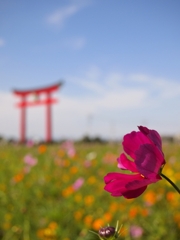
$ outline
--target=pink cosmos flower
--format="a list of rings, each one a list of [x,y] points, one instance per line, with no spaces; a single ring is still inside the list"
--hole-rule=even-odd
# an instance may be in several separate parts
[[[133,238],[138,238],[142,236],[143,234],[143,229],[139,226],[134,225],[130,227],[130,234],[132,237]]]
[[[31,167],[36,165],[37,163],[37,159],[34,158],[30,155],[26,155],[24,158],[24,162],[26,165],[31,166]]]
[[[129,170],[134,174],[125,174],[113,172],[107,174],[104,178],[106,185],[104,189],[109,192],[115,197],[123,196],[128,199],[137,197],[143,193],[146,189],[149,184],[154,183],[161,180],[160,172],[164,164],[165,164],[164,155],[162,151],[162,143],[161,138],[157,131],[148,129],[147,127],[139,126],[139,131],[134,131],[124,136],[123,142],[123,146],[125,153],[131,157],[134,161],[129,160],[123,152],[117,160],[118,162],[118,167],[123,170]]]
[[[76,152],[74,145],[75,144],[71,141],[67,141],[62,144],[62,149],[63,147],[66,151],[68,156],[73,158],[75,156]]]
[[[31,155],[26,155],[24,158],[25,168],[24,166],[24,171],[25,173],[29,173],[31,170],[31,168],[37,164],[37,159],[32,157]]]
[[[79,178],[74,182],[72,188],[73,186],[73,188],[76,192],[80,187],[81,189],[81,185],[82,186],[84,182],[84,178],[81,177]]]
[[[33,140],[29,140],[26,142],[26,146],[30,148],[31,146],[32,148],[34,144]]]

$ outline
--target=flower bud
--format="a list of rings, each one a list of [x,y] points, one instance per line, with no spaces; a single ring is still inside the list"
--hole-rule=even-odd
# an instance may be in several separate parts
[[[115,232],[115,228],[113,227],[109,227],[111,226],[107,227],[104,227],[99,230],[99,235],[102,237],[108,238],[114,236]]]

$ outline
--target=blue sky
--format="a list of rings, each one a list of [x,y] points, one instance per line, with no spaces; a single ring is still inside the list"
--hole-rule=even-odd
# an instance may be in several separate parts
[[[180,134],[180,128],[180,51],[180,17],[179,13],[180,5],[179,0],[146,0],[127,1],[89,0],[65,0],[58,1],[36,0],[26,1],[0,0],[0,7],[0,124],[0,134],[7,137],[19,137],[19,110],[13,106],[18,100],[12,94],[12,88],[25,89],[49,85],[61,79],[66,83],[56,94],[60,101],[59,104],[53,106],[53,137],[58,138],[78,138],[86,134],[93,136],[100,136],[108,138],[120,138],[125,134],[135,129],[137,125],[142,124],[157,130],[162,134]],[[28,108],[27,115],[27,137],[32,138],[44,138],[45,119],[43,106],[36,108]]]

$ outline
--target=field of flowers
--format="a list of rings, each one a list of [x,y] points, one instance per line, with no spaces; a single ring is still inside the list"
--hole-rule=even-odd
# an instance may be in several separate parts
[[[165,240],[167,239],[176,240],[180,239],[180,195],[165,180],[149,185],[147,189],[140,197],[129,200],[122,198],[114,198],[108,192],[104,191],[104,176],[109,172],[118,172],[116,159],[122,151],[121,144],[87,144],[79,143],[65,142],[61,144],[43,145],[36,145],[0,144],[0,239],[7,240],[75,240],[100,239],[95,235],[89,232],[89,230],[98,231],[100,227],[109,225],[115,227],[117,220],[121,226],[121,238],[128,240],[132,239],[155,240]],[[170,177],[180,187],[180,145],[173,143],[167,143],[163,145],[166,162],[163,173]]]

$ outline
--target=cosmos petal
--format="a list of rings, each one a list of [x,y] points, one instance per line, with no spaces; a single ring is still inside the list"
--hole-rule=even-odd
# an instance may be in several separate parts
[[[158,132],[157,131],[148,129],[147,127],[140,126],[138,127],[141,132],[149,138],[149,140],[153,142],[162,153],[162,141],[160,136]]]
[[[149,144],[145,144],[141,146],[140,147],[136,152],[135,154],[136,156],[135,163],[137,167],[139,173],[140,173],[147,178],[156,178],[162,165],[165,164],[165,161],[162,154],[161,156],[161,154],[154,145]]]
[[[130,170],[132,172],[138,172],[136,166],[134,162],[129,160],[123,152],[117,160],[118,162],[118,168],[125,170]]]
[[[136,132],[134,131],[130,133],[125,135],[123,139],[123,143],[122,144],[125,152],[134,159],[135,157],[135,153],[139,148],[142,144],[150,143],[150,140],[141,132]]]

